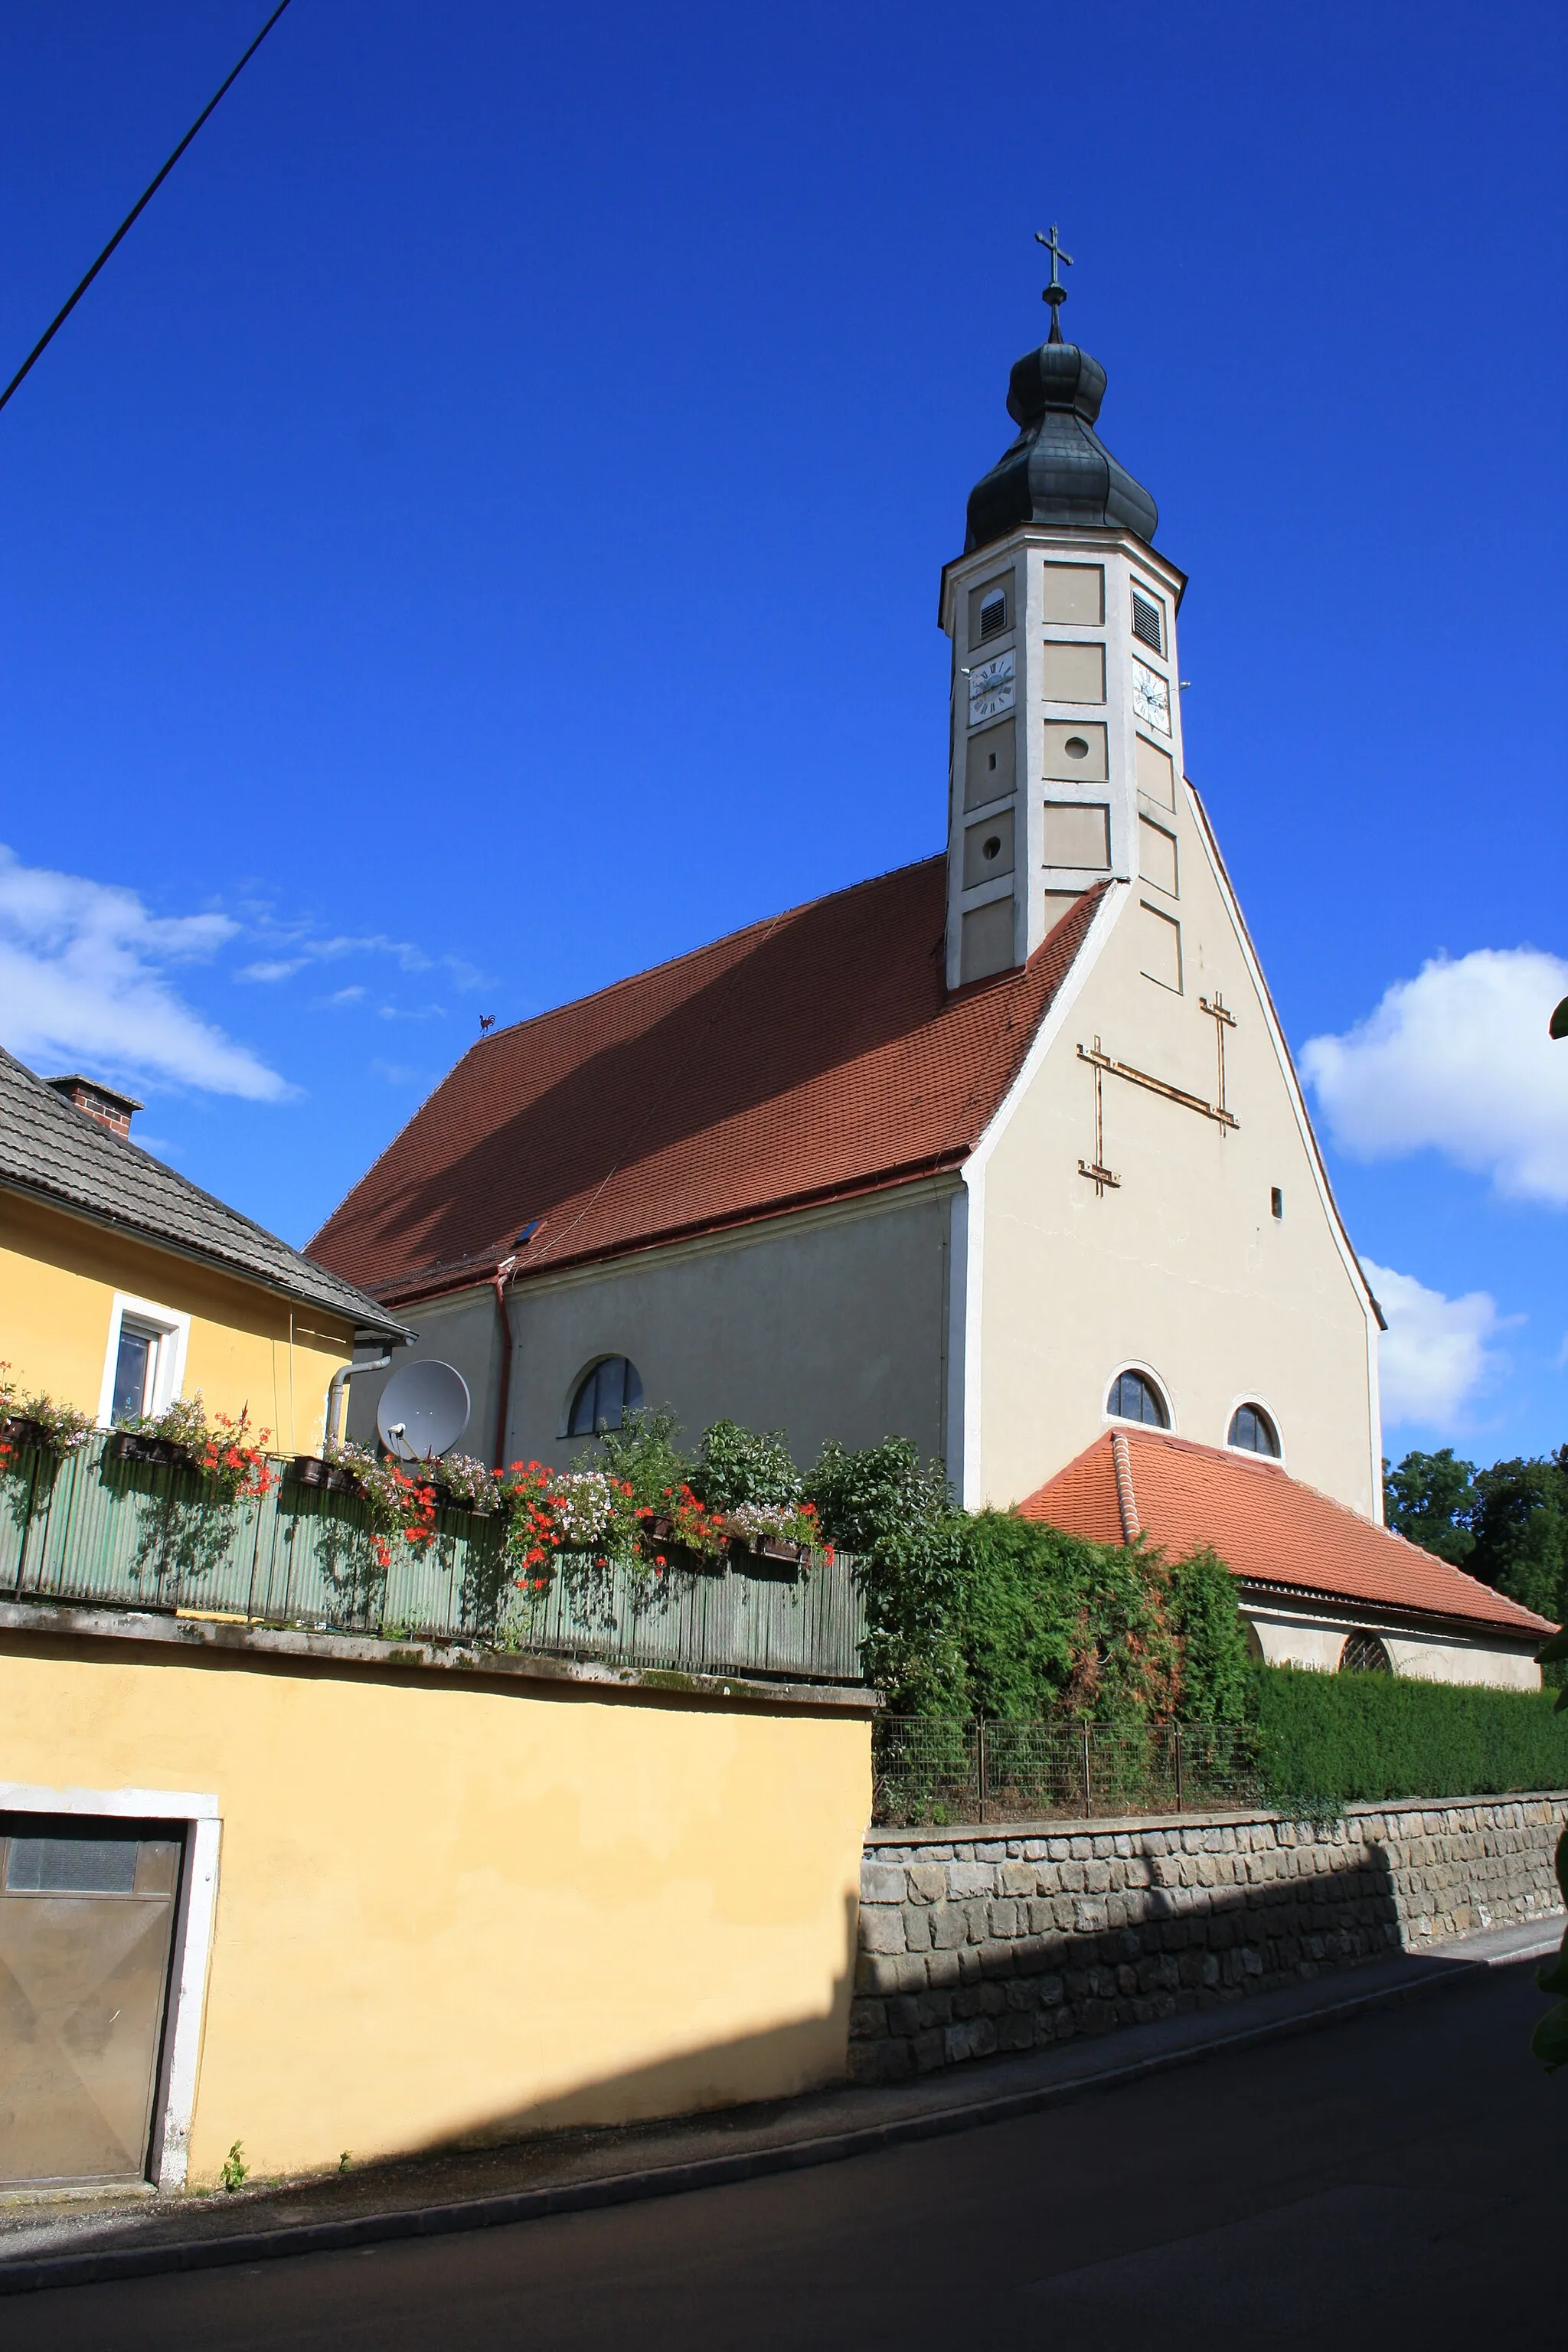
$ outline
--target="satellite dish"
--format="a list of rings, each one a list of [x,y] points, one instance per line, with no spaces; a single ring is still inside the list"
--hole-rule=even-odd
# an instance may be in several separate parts
[[[464,1433],[471,1412],[468,1386],[454,1367],[437,1360],[423,1360],[405,1366],[395,1374],[383,1391],[377,1408],[377,1430],[389,1453],[405,1461],[427,1461],[447,1453]]]

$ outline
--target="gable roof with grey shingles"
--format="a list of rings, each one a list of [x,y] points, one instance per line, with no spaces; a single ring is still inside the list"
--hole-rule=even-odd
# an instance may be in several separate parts
[[[0,1048],[0,1184],[51,1202],[64,1209],[255,1282],[271,1292],[336,1314],[353,1326],[402,1337],[405,1328],[364,1294],[81,1111],[16,1059]]]

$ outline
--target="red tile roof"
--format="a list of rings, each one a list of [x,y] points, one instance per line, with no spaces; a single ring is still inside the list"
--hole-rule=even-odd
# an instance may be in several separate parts
[[[510,1253],[524,1223],[543,1222],[521,1255],[518,1276],[937,1172],[963,1161],[992,1117],[1082,943],[1101,892],[1086,893],[1023,969],[949,994],[944,984],[945,860],[939,856],[785,913],[594,995],[481,1039],[461,1060],[310,1244],[311,1256],[382,1298],[406,1300],[473,1283]]]
[[[1538,1640],[1552,1629],[1549,1621],[1290,1476],[1275,1462],[1192,1443],[1152,1429],[1134,1425],[1104,1433],[1018,1507],[1022,1514],[1102,1543],[1125,1540],[1112,1448],[1124,1441],[1138,1526],[1173,1559],[1210,1544],[1244,1583],[1331,1597],[1350,1603],[1454,1619]]]

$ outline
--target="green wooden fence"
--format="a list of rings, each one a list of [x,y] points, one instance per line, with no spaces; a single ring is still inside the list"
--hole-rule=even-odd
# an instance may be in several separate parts
[[[433,1543],[416,1549],[395,1539],[390,1568],[381,1568],[364,1506],[350,1496],[298,1484],[287,1464],[266,1497],[226,1506],[191,1471],[118,1459],[111,1438],[100,1434],[57,1465],[47,1454],[22,1449],[0,1482],[0,1599],[224,1614],[270,1624],[406,1637],[475,1640],[492,1646],[695,1673],[727,1673],[856,1684],[865,1615],[851,1561],[842,1555],[796,1570],[739,1554],[716,1569],[672,1569],[652,1585],[631,1570],[563,1564],[544,1593],[519,1593],[503,1561],[500,1518],[441,1510]]]

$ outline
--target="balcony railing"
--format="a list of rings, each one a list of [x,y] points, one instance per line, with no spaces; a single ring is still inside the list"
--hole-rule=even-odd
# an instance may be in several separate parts
[[[112,1438],[99,1435],[57,1465],[44,1453],[23,1448],[0,1480],[0,1599],[193,1613],[318,1631],[478,1643],[489,1647],[696,1674],[725,1673],[799,1681],[858,1684],[865,1616],[851,1562],[842,1555],[796,1569],[739,1554],[714,1570],[672,1569],[652,1585],[631,1570],[563,1565],[544,1592],[519,1592],[510,1580],[499,1518],[442,1509],[433,1542],[416,1549],[395,1539],[390,1567],[382,1568],[365,1507],[354,1497],[299,1485],[287,1463],[266,1496],[228,1506],[193,1471],[118,1459]]]
[[[1218,1809],[1257,1803],[1261,1796],[1256,1735],[1241,1723],[1138,1726],[1005,1720],[979,1722],[880,1717],[874,1726],[874,1821],[887,1826],[937,1826],[1041,1819],[1084,1819]]]

